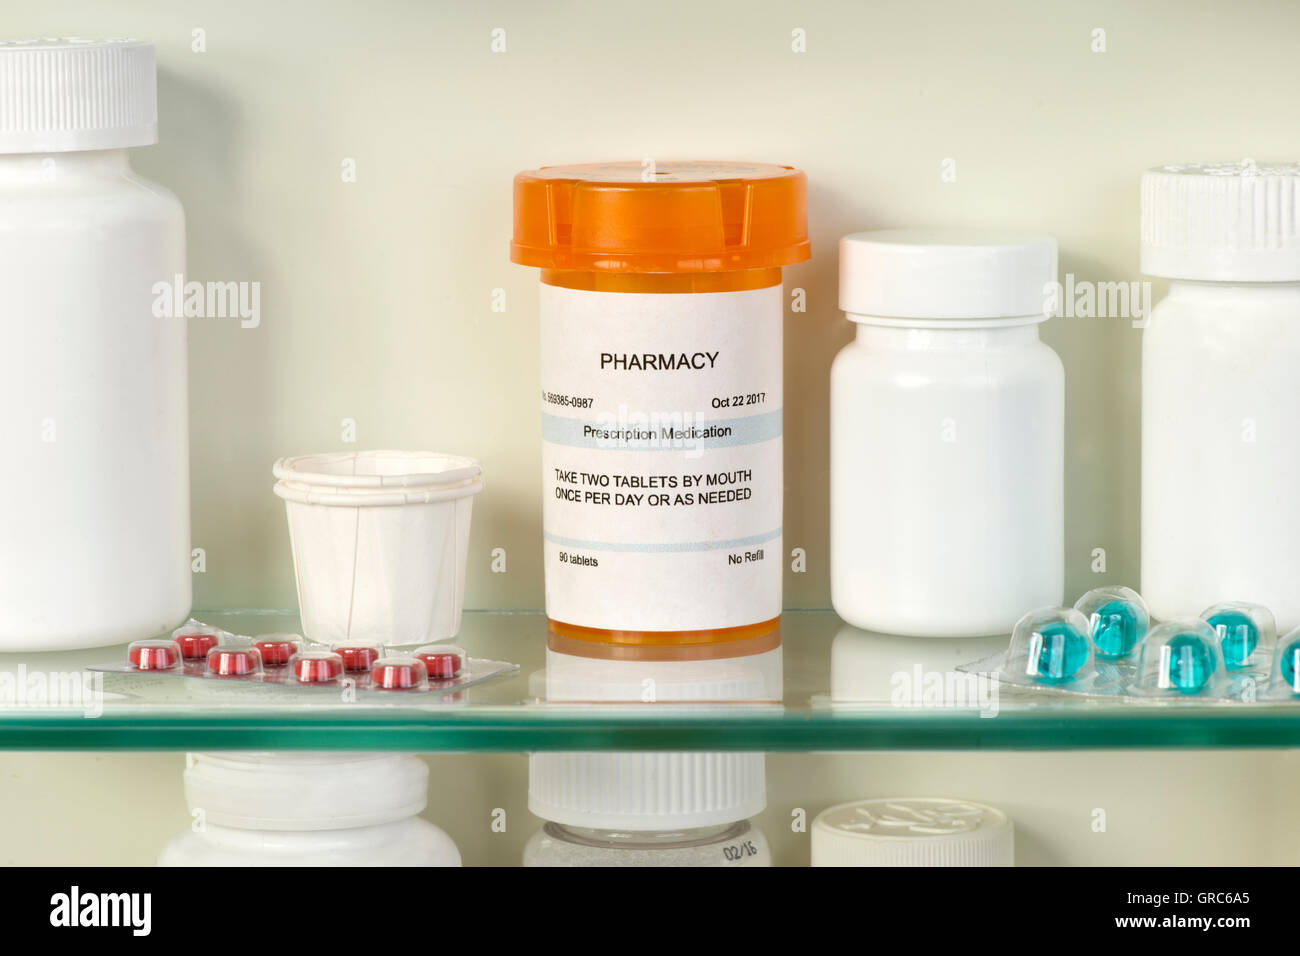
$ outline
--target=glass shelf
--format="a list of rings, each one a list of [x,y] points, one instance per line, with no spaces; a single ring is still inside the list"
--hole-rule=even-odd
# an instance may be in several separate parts
[[[886,638],[850,629],[830,612],[787,612],[781,623],[780,647],[722,660],[655,662],[602,661],[549,650],[546,620],[537,613],[469,612],[458,640],[472,656],[518,663],[519,671],[463,690],[458,699],[373,693],[348,704],[335,692],[231,684],[195,678],[105,674],[102,699],[62,706],[17,705],[15,687],[30,701],[40,695],[30,689],[93,665],[123,661],[124,649],[0,656],[0,750],[183,750],[272,749],[525,752],[545,750],[722,750],[815,751],[1126,748],[1300,747],[1300,703],[1160,704],[1031,695],[1001,684],[993,697],[907,706],[953,669],[1004,647],[1004,639],[952,642]],[[195,614],[204,621],[244,635],[299,629],[295,614],[244,611]]]

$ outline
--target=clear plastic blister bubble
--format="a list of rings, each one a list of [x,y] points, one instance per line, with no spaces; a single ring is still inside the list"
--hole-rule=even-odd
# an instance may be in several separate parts
[[[206,658],[206,675],[215,678],[247,678],[262,675],[261,655],[250,645],[225,643],[219,644],[208,651]]]
[[[337,683],[345,676],[346,668],[344,658],[336,652],[322,648],[301,650],[292,656],[288,664],[289,679],[300,684],[322,684]]]
[[[383,657],[376,661],[370,672],[370,686],[375,689],[392,691],[423,690],[428,689],[428,675],[425,663],[414,656],[406,655],[394,655]]]
[[[424,663],[430,680],[445,680],[458,677],[465,668],[467,660],[466,652],[459,646],[443,643],[420,646],[412,654]]]
[[[1030,612],[1022,617],[1013,630],[1007,653],[999,669],[999,677],[1008,682],[1040,687],[1076,690],[1085,690],[1092,685],[1097,675],[1089,632],[1088,619],[1075,608],[1045,608]]]
[[[1140,645],[1137,675],[1129,692],[1137,696],[1174,699],[1215,698],[1223,696],[1227,684],[1226,671],[1218,633],[1203,619],[1186,619],[1163,623],[1150,630]]]
[[[342,658],[346,671],[351,674],[367,674],[378,660],[383,656],[383,650],[379,644],[371,643],[336,643],[331,646],[331,650]]]
[[[294,655],[304,648],[304,640],[300,635],[288,633],[271,633],[258,636],[252,639],[252,646],[260,653],[264,669],[286,668]]]
[[[1214,605],[1202,612],[1200,617],[1210,625],[1216,633],[1226,670],[1256,672],[1261,679],[1266,676],[1266,670],[1272,662],[1276,640],[1276,628],[1273,613],[1263,606],[1241,602],[1231,602]]]
[[[180,645],[175,640],[167,639],[141,640],[133,642],[128,646],[128,661],[133,668],[142,671],[165,671],[177,669],[183,666],[184,661]]]
[[[1272,657],[1269,684],[1267,696],[1272,699],[1293,700],[1300,700],[1300,627],[1297,627],[1278,640]]]
[[[229,634],[221,629],[205,625],[191,619],[172,632],[172,638],[178,645],[186,661],[197,662],[204,662],[209,652],[220,644],[228,642]]]
[[[1096,657],[1099,661],[1116,662],[1132,660],[1134,650],[1150,628],[1150,615],[1144,600],[1135,590],[1121,586],[1106,586],[1087,591],[1073,606],[1088,619],[1090,635]]]

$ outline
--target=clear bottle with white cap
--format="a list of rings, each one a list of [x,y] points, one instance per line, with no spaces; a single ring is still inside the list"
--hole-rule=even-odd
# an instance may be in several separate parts
[[[38,39],[0,42],[0,408],[0,444],[7,456],[0,478],[5,530],[0,539],[0,651],[50,650],[105,645],[163,633],[185,620],[191,604],[186,318],[173,312],[185,271],[185,217],[176,196],[131,170],[127,148],[158,142],[154,48],[134,40]]]
[[[529,809],[547,823],[526,843],[524,866],[771,866],[770,850],[762,832],[748,819],[765,807],[765,756],[760,753],[538,753],[529,757]],[[589,707],[619,701],[618,707],[669,703],[674,708],[716,705],[724,700],[738,706],[772,707],[782,694],[782,653],[777,630],[763,637],[691,648],[675,645],[628,647],[618,659],[605,656],[600,645],[553,636],[568,652],[549,647],[541,695],[553,702],[585,702]]]
[[[856,338],[837,355],[831,372],[831,582],[833,607],[845,621],[866,630],[907,636],[972,637],[1008,632],[1027,608],[1059,605],[1064,587],[1064,375],[1060,359],[1039,337],[1038,325],[1049,317],[1056,277],[1057,245],[1051,237],[978,231],[913,229],[857,233],[840,242],[840,306],[857,326]]]
[[[448,834],[419,816],[427,804],[428,768],[424,762],[410,755],[249,752],[190,754],[184,777],[186,800],[193,818],[191,829],[173,839],[160,853],[159,866],[377,866],[460,867],[460,853]]]
[[[673,867],[771,866],[770,849],[762,832],[749,819],[765,807],[764,754],[749,753],[541,753],[529,757],[529,811],[548,822],[526,842],[523,862],[526,867]]]
[[[818,867],[1001,867],[1014,865],[1014,825],[1008,816],[998,809],[976,802],[943,798],[910,798],[871,799],[836,805],[821,812],[813,821],[811,832],[811,866]]]
[[[1300,508],[1295,476],[1300,473],[1300,440],[1295,429],[1300,408],[1300,164],[1247,162],[1164,166],[1145,172],[1141,185],[1141,272],[1169,279],[1168,295],[1155,306],[1143,335],[1142,406],[1141,591],[1155,619],[1194,617],[1205,607],[1225,601],[1251,601],[1271,608],[1280,632],[1300,624]]]

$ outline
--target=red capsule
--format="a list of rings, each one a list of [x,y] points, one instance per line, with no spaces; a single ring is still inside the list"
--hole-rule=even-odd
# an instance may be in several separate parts
[[[393,657],[377,660],[370,673],[373,687],[387,690],[404,690],[421,689],[427,687],[427,671],[424,663],[414,657]]]
[[[182,631],[173,635],[173,639],[179,646],[183,656],[186,660],[197,661],[206,659],[210,651],[219,644],[219,638],[217,634],[206,631],[191,630],[193,631]]]
[[[227,677],[242,677],[255,676],[261,672],[260,654],[251,647],[229,647],[217,646],[208,652],[206,659],[207,672],[210,676]]]
[[[348,672],[368,672],[381,655],[378,647],[367,645],[337,645],[333,647],[333,651],[342,658],[344,666]]]
[[[466,654],[462,649],[453,645],[427,645],[416,650],[415,657],[425,664],[429,678],[433,680],[448,679],[458,676],[464,668]]]
[[[252,645],[260,653],[264,667],[275,668],[286,666],[292,657],[299,650],[299,641],[289,638],[257,639]]]
[[[139,670],[168,670],[179,666],[182,661],[182,653],[178,644],[171,640],[145,640],[131,643],[128,648],[128,661]]]
[[[301,683],[326,683],[338,680],[344,675],[345,670],[344,661],[339,654],[327,651],[310,651],[296,654],[290,659],[289,666],[294,678]]]

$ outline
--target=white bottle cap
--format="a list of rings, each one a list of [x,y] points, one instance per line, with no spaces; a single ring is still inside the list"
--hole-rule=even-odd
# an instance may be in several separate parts
[[[840,239],[839,307],[852,318],[857,316],[925,320],[1047,317],[1052,285],[1057,281],[1057,244],[1054,238],[1039,235],[951,229],[903,229],[854,233]]]
[[[529,810],[543,819],[566,825],[609,830],[658,831],[712,826],[749,819],[765,808],[764,754],[757,753],[538,753],[529,757]]]
[[[1159,277],[1219,281],[1300,281],[1300,163],[1258,163],[1248,160],[1238,163],[1169,165],[1146,171],[1141,180],[1141,272]]]
[[[979,803],[941,798],[883,798],[847,803],[828,808],[814,819],[811,834],[811,864],[819,867],[1008,866],[1014,865],[1014,833],[1012,821],[1001,811]]]
[[[242,753],[190,753],[184,777],[185,796],[191,811],[202,811],[205,823],[241,829],[280,830],[324,830],[377,825],[416,816],[426,807],[428,767],[416,757],[397,754]]]
[[[123,148],[157,143],[156,68],[154,46],[131,39],[48,38],[0,41],[0,153],[33,153]]]

